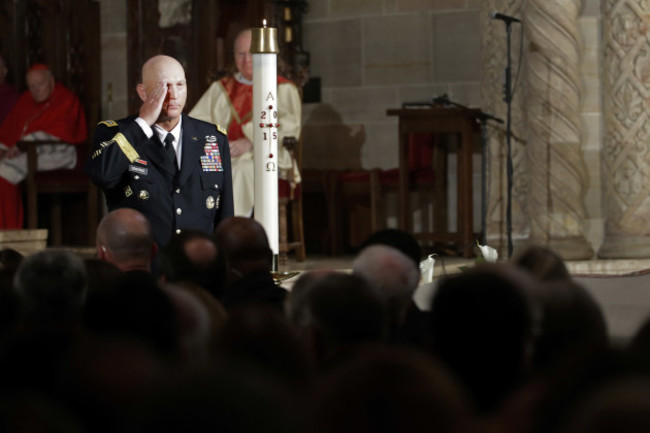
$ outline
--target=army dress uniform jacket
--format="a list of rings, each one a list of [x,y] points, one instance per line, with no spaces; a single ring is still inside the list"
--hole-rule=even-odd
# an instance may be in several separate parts
[[[154,239],[161,248],[167,244],[173,233],[178,233],[184,229],[198,229],[211,235],[219,222],[233,215],[232,184],[229,145],[224,131],[213,124],[183,115],[181,129],[182,143],[181,168],[177,173],[156,135],[148,138],[133,116],[116,121],[103,121],[98,124],[94,134],[93,149],[86,162],[85,168],[88,175],[105,193],[108,210],[126,207],[136,209],[145,215],[151,223]]]

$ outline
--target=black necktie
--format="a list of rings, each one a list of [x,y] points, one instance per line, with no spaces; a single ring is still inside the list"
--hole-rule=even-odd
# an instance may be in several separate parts
[[[173,165],[174,171],[178,171],[178,166],[177,162],[176,153],[173,146],[174,136],[169,132],[164,139],[164,148],[167,154],[168,159]]]

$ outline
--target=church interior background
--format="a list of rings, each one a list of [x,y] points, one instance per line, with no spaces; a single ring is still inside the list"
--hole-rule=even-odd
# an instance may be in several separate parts
[[[42,14],[95,9],[98,21],[84,23],[93,28],[93,36],[77,33],[86,67],[75,70],[68,61],[54,64],[55,76],[68,79],[76,73],[87,102],[94,103],[100,119],[120,118],[134,111],[137,72],[143,60],[158,50],[177,54],[187,68],[190,108],[228,59],[233,29],[289,5],[295,16],[274,18],[290,28],[292,77],[306,86],[303,110],[303,169],[309,171],[391,169],[397,167],[398,120],[385,112],[406,102],[430,102],[433,97],[446,94],[450,100],[505,119],[507,106],[503,99],[507,44],[504,21],[489,18],[493,10],[522,19],[512,25],[512,59],[516,85],[512,102],[512,237],[516,248],[531,243],[548,245],[570,260],[633,258],[650,257],[650,151],[649,95],[650,86],[650,1],[636,0],[264,0],[246,2],[185,0],[88,0],[3,2],[0,10],[1,30],[0,50],[10,59],[14,78],[24,76],[26,46],[9,42],[36,38],[28,24],[16,18],[32,6]],[[485,174],[486,200],[486,242],[504,252],[506,246],[507,156],[504,124],[487,122],[486,173],[481,172],[481,151],[474,153],[473,174],[474,232],[481,231],[481,179]],[[322,213],[305,210],[304,220],[308,239],[319,240],[328,229]],[[414,196],[412,213],[420,217],[413,230],[417,231],[432,223],[430,202]],[[385,225],[397,226],[397,195],[393,193],[384,201]],[[456,189],[454,153],[449,160],[449,186]],[[452,226],[456,217],[452,192],[447,215]],[[476,148],[480,150],[482,137],[476,136]],[[64,30],[54,27],[52,35]]]

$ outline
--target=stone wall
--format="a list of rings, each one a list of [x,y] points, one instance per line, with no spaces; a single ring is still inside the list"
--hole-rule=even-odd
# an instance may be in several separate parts
[[[322,98],[320,103],[306,104],[304,108],[305,142],[304,166],[311,168],[397,168],[397,120],[386,116],[386,109],[400,107],[404,101],[430,101],[433,96],[447,93],[452,101],[474,106],[480,105],[481,57],[480,0],[419,0],[320,0],[310,2],[309,12],[304,15],[304,46],[311,56],[310,76],[321,78]]]
[[[503,23],[488,19],[492,9],[522,17],[521,0],[313,0],[304,19],[303,46],[311,55],[311,76],[321,79],[321,102],[305,104],[303,115],[305,145],[304,167],[318,169],[393,168],[397,166],[397,119],[386,116],[386,109],[399,107],[403,102],[428,101],[434,96],[447,93],[452,101],[482,109],[491,114],[505,118],[505,104],[502,99],[504,48]],[[602,164],[603,134],[603,64],[605,56],[602,38],[602,16],[605,0],[581,0],[576,21],[577,81],[580,92],[578,103],[580,137],[576,155],[584,162],[582,193],[582,232],[592,250],[598,251],[604,237],[607,208],[604,199],[607,177]],[[103,117],[121,117],[127,114],[126,63],[126,0],[101,0]],[[521,103],[528,95],[525,64],[530,60],[524,49],[524,66],[515,97],[514,129],[516,133],[514,203],[515,239],[518,245],[528,242],[530,235],[529,183],[526,145],[528,138],[526,120]],[[491,137],[489,213],[489,240],[502,248],[505,234],[504,145],[503,128],[494,127]],[[474,162],[475,178],[474,225],[477,232],[480,227],[480,159]],[[514,61],[516,66],[519,54],[519,35],[515,33]],[[396,225],[395,215],[389,212],[389,225]],[[453,200],[450,206],[450,221],[455,218]],[[451,187],[455,188],[452,160]]]

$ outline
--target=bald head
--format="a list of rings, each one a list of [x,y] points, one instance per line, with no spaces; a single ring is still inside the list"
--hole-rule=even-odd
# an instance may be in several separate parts
[[[144,215],[134,209],[122,208],[111,212],[104,217],[98,226],[96,240],[99,257],[114,263],[124,270],[124,265],[134,270],[133,263],[139,263],[149,266],[155,249],[150,223]],[[142,268],[139,264],[135,268]]]
[[[241,272],[246,273],[250,271],[263,270],[270,270],[272,258],[272,254],[264,228],[258,222],[251,218],[239,217],[232,217],[220,223],[215,233],[219,254],[223,254],[230,267],[234,267]]]
[[[185,73],[181,64],[175,59],[171,57],[163,55],[158,55],[151,58],[145,62],[142,68],[142,81],[137,87],[138,93],[143,102],[149,97],[160,82],[165,84],[167,88],[167,92],[160,116],[156,123],[172,121],[177,121],[181,115],[185,105],[187,96],[187,90]]]

